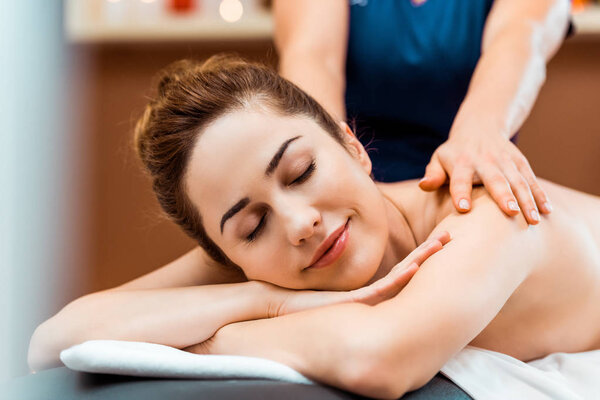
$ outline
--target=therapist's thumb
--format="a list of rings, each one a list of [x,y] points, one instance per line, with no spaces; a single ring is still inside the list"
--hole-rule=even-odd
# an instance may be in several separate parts
[[[436,190],[446,182],[447,175],[437,156],[435,153],[430,162],[426,168],[425,175],[419,182],[419,187],[424,190],[429,191]]]

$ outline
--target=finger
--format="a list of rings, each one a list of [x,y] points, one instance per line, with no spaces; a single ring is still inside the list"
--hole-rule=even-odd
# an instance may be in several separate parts
[[[415,274],[419,267],[416,263],[412,263],[402,269],[394,269],[385,277],[366,287],[357,290],[355,297],[359,299],[359,302],[372,305],[377,304],[394,296],[403,288],[405,287]]]
[[[495,164],[487,163],[482,167],[478,168],[477,172],[481,178],[485,187],[503,212],[510,216],[514,216],[518,214],[520,210],[516,199],[505,176]]]
[[[409,264],[406,268],[394,270],[383,279],[377,282],[382,282],[383,287],[380,291],[380,295],[383,297],[390,297],[398,293],[401,289],[405,287],[412,278],[419,268],[418,264],[413,262]],[[388,281],[389,276],[389,283]]]
[[[464,164],[457,164],[453,170],[450,181],[450,193],[456,208],[459,212],[466,212],[470,210],[471,206],[471,194],[474,171],[472,167]]]
[[[521,156],[514,162],[518,170],[524,178],[529,186],[534,198],[537,205],[540,211],[547,214],[552,212],[552,206],[546,193],[540,186],[536,177],[531,167],[525,158]]]
[[[421,264],[429,257],[443,247],[442,242],[436,239],[429,239],[416,248],[407,258],[400,263],[393,267],[391,271],[384,277],[370,285],[350,292],[353,301],[368,304],[376,304],[394,295],[408,283]],[[437,233],[445,242],[449,241],[449,234],[444,231]]]
[[[443,247],[441,242],[435,239],[427,240],[410,253],[398,266],[400,268],[403,268],[399,265],[415,263],[420,266],[425,260],[438,251]]]
[[[539,223],[540,219],[538,210],[535,201],[528,184],[524,178],[517,169],[512,160],[508,160],[503,163],[503,171],[510,184],[512,191],[515,195],[522,210],[524,216],[528,223],[532,225]]]
[[[437,240],[443,245],[445,245],[452,239],[450,233],[447,231],[433,231],[427,239],[428,240]]]
[[[438,157],[435,152],[430,162],[426,167],[425,176],[419,181],[419,185],[421,189],[428,191],[432,191],[437,189],[445,183],[447,177],[446,172],[444,168],[440,162]]]

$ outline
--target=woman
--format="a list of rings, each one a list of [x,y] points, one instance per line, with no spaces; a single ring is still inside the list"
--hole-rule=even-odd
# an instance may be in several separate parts
[[[315,100],[269,69],[238,60],[216,57],[202,65],[188,62],[176,63],[160,79],[158,97],[151,101],[136,128],[137,149],[152,178],[155,192],[163,209],[201,246],[161,269],[112,290],[91,294],[71,303],[37,329],[31,340],[29,364],[35,369],[56,364],[59,350],[89,339],[113,339],[155,342],[202,353],[248,355],[269,358],[291,366],[310,378],[370,397],[397,397],[426,383],[450,357],[468,344],[508,354],[525,361],[558,351],[575,352],[600,348],[600,317],[595,308],[600,300],[600,199],[543,181],[544,188],[555,198],[556,210],[539,226],[529,226],[523,217],[508,218],[482,188],[474,192],[475,207],[468,215],[455,212],[449,192],[422,192],[414,181],[382,185],[370,179],[371,163],[361,144],[346,125],[339,126]],[[335,290],[330,292],[291,289]]]
[[[568,27],[569,5],[568,0],[482,0],[472,1],[450,0],[329,0],[296,1],[274,1],[275,41],[280,58],[280,73],[313,96],[339,120],[353,120],[373,150],[371,155],[375,180],[389,182],[424,177],[420,184],[423,190],[436,190],[448,179],[455,207],[460,212],[471,210],[471,186],[482,182],[506,215],[514,216],[521,212],[530,224],[539,223],[539,213],[551,213],[550,200],[539,185],[525,157],[512,142],[532,108],[544,80],[546,63],[560,47]]]

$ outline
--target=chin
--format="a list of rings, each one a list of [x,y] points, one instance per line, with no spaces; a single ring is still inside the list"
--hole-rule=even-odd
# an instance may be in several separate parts
[[[356,259],[347,265],[346,273],[340,275],[339,279],[329,282],[330,290],[346,291],[358,289],[367,285],[376,273],[379,267],[381,259],[369,257],[372,259],[364,259],[366,258]]]

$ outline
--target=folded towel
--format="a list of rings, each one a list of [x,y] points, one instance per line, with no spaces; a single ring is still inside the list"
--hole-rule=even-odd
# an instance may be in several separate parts
[[[555,353],[541,359],[525,363],[505,354],[468,346],[444,365],[441,372],[476,400],[515,399],[540,400],[583,400],[600,399],[600,350],[580,353]],[[60,358],[69,369],[87,372],[154,377],[212,379],[266,379],[305,384],[315,384],[310,380],[286,365],[262,358],[220,355],[199,355],[186,352],[167,346],[149,343],[106,340],[92,340],[61,351]]]
[[[489,400],[519,399],[536,400],[585,400],[600,399],[600,350],[577,353],[554,353],[543,358],[525,363],[505,354],[468,346],[446,363],[440,371],[476,400],[482,399]]]
[[[153,377],[174,378],[223,379],[231,378],[242,379],[266,379],[305,384],[314,383],[290,367],[267,359],[239,356],[217,355],[199,355],[187,352],[168,346],[150,343],[107,340],[91,340],[64,350],[60,354],[61,361],[70,369],[86,372]]]

